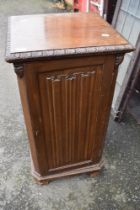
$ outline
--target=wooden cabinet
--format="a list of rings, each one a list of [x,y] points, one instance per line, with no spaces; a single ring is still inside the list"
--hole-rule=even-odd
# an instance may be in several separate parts
[[[28,132],[31,153],[32,165],[32,174],[39,182],[44,183],[52,179],[82,173],[92,173],[100,170],[103,164],[102,157],[102,153],[114,89],[118,65],[122,61],[124,53],[132,51],[133,47],[130,45],[103,20],[98,15],[92,14],[82,14],[58,14],[11,17],[9,23],[9,33],[6,57],[7,62],[13,62],[17,76],[26,125]]]

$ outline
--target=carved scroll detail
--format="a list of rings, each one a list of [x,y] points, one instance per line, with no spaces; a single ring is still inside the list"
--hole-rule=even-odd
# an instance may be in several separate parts
[[[19,78],[22,78],[24,75],[24,69],[23,64],[14,64],[14,68],[15,72]]]
[[[68,74],[58,75],[51,75],[47,76],[46,80],[47,78],[47,80],[58,81],[67,80],[71,80],[75,79],[79,76],[80,77],[87,77],[91,76],[95,74],[95,71],[89,71],[87,72],[80,72]]]
[[[122,62],[124,58],[124,54],[118,54],[120,55],[116,55],[115,62],[115,69],[118,69],[118,67]]]

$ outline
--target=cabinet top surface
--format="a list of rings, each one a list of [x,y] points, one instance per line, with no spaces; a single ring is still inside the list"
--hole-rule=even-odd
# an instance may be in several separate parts
[[[43,56],[43,51],[53,53],[55,50],[58,55],[60,51],[65,50],[65,55],[67,49],[80,49],[84,51],[85,48],[90,47],[94,48],[99,47],[110,47],[108,46],[114,47],[121,46],[128,45],[128,42],[118,33],[105,21],[101,17],[96,14],[90,13],[62,13],[57,14],[37,15],[14,16],[10,17],[9,22],[9,33],[8,31],[9,36],[8,40],[10,44],[9,47],[9,55],[15,54],[20,53],[18,54],[24,53],[37,52],[41,51]]]

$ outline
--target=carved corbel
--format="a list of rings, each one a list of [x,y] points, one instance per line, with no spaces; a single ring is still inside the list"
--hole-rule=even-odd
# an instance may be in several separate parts
[[[24,69],[23,64],[14,64],[14,68],[16,75],[17,73],[18,78],[22,78],[24,75]]]
[[[118,67],[122,62],[124,58],[124,54],[118,54],[117,56],[116,54],[115,63],[115,69],[118,69]]]

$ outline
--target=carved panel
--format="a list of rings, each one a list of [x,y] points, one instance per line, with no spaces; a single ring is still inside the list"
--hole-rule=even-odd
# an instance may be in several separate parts
[[[52,75],[51,73],[51,75],[46,77],[46,79],[56,81],[69,80],[73,80],[77,78],[78,77],[87,77],[91,76],[95,74],[95,70],[87,72],[81,72],[66,74],[58,74]]]
[[[48,157],[49,171],[53,171],[61,168],[70,167],[92,163],[92,150],[94,142],[93,140],[94,136],[96,116],[98,109],[97,111],[96,101],[99,102],[100,94],[97,95],[98,90],[100,89],[101,83],[102,66],[97,66],[95,67],[90,67],[80,68],[83,71],[77,72],[75,68],[74,72],[69,71],[51,73],[40,74],[39,78],[42,108],[44,124],[45,124],[45,136],[46,146]]]

